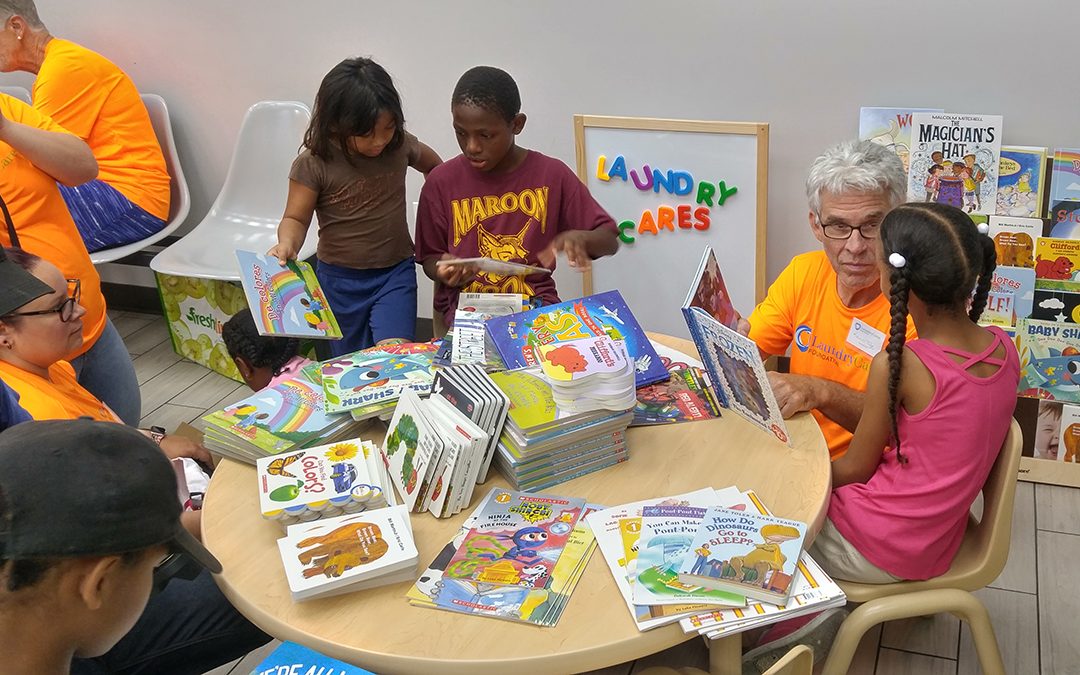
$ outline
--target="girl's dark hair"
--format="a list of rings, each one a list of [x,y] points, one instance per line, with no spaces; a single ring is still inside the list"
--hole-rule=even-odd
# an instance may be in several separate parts
[[[250,310],[246,308],[241,310],[227,321],[222,328],[222,339],[231,358],[241,357],[254,367],[268,367],[276,377],[281,370],[299,351],[299,340],[295,338],[264,336],[259,334]]]
[[[397,149],[404,141],[404,119],[400,97],[393,84],[392,78],[381,66],[370,59],[361,57],[344,60],[329,71],[322,81],[315,99],[312,118],[303,140],[303,146],[311,150],[312,154],[324,160],[330,159],[334,151],[339,149],[350,163],[354,160],[348,141],[350,137],[366,135],[372,131],[381,112],[386,111],[394,120],[396,127],[394,135],[384,151]]]
[[[900,378],[901,361],[906,334],[909,293],[914,293],[931,311],[962,312],[970,300],[968,316],[972,322],[978,321],[986,304],[996,262],[996,254],[992,238],[981,233],[968,215],[956,207],[937,203],[908,203],[895,208],[884,219],[880,232],[883,254],[890,273],[891,327],[886,351],[889,365],[889,411],[898,460],[905,464],[908,459],[901,454],[897,422],[897,394]],[[904,257],[905,263],[899,268],[888,259],[896,252]]]
[[[470,104],[496,113],[510,123],[521,110],[521,101],[519,91],[515,81],[506,71],[490,66],[476,66],[463,74],[456,85],[452,95],[451,105]]]

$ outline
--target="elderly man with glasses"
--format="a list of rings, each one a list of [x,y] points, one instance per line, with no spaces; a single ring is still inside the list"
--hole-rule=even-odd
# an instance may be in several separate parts
[[[758,345],[764,355],[779,355],[791,350],[790,373],[770,373],[770,381],[784,417],[810,410],[818,421],[834,459],[845,452],[861,414],[869,367],[873,356],[883,348],[891,321],[889,300],[881,292],[878,231],[885,214],[905,200],[906,178],[901,161],[891,150],[867,141],[846,141],[826,150],[812,165],[807,180],[810,228],[823,249],[796,256],[771,286],[766,297],[741,327]],[[914,326],[908,321],[908,340],[915,338]]]

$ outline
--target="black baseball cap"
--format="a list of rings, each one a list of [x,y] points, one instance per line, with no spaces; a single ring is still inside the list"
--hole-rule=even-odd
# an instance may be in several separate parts
[[[119,423],[99,422],[85,418],[74,420],[31,421],[16,425],[0,433],[0,496],[6,505],[7,517],[0,521],[0,557],[8,560],[109,555],[131,552],[162,544],[188,555],[213,573],[221,572],[221,565],[212,554],[181,525],[176,471],[157,445],[139,431]]]
[[[17,264],[9,259],[4,248],[0,245],[0,317],[4,316],[24,305],[40,297],[54,292],[53,288],[37,278]]]

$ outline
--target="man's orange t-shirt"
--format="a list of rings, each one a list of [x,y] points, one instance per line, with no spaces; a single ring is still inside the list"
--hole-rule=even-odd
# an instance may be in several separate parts
[[[6,202],[22,248],[56,265],[67,278],[81,279],[81,304],[86,310],[83,320],[83,344],[69,359],[82,354],[96,342],[104,329],[106,318],[106,305],[101,289],[101,281],[53,178],[39,169],[8,144],[0,142],[0,194]],[[7,119],[46,131],[65,132],[60,126],[21,101],[0,93],[0,113]],[[7,227],[0,221],[0,244],[11,246]]]
[[[852,309],[844,305],[837,294],[837,276],[823,250],[797,255],[771,286],[764,301],[756,307],[749,319],[751,330],[749,335],[763,352],[782,356],[791,345],[790,372],[827,379],[859,391],[866,391],[870,362],[887,341],[891,318],[888,298],[882,295],[863,307]],[[833,459],[845,453],[853,434],[816,409],[811,412],[818,421]],[[864,327],[881,332],[882,342],[873,349],[862,339],[862,347],[849,341],[856,321],[862,321],[858,331],[863,335],[874,335]],[[909,316],[906,339],[913,340],[917,336]]]
[[[148,113],[132,80],[117,66],[99,54],[69,41],[53,38],[46,44],[44,60],[33,86],[33,107],[88,143],[99,165],[98,179],[113,187],[129,200],[149,213],[164,220],[168,218],[170,195],[170,177]]]
[[[67,361],[57,361],[48,370],[48,379],[22,369],[9,363],[0,361],[0,378],[19,394],[19,404],[34,420],[71,419],[86,416],[98,421],[119,422],[117,416],[102,402],[78,383],[72,366]]]

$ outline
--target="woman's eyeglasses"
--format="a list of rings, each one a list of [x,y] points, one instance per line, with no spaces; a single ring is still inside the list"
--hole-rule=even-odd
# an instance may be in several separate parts
[[[58,314],[62,322],[69,322],[74,318],[76,305],[78,304],[81,297],[81,281],[78,279],[67,279],[69,290],[69,296],[59,305],[51,309],[27,312],[11,312],[4,317],[19,316],[33,316],[53,314]]]

